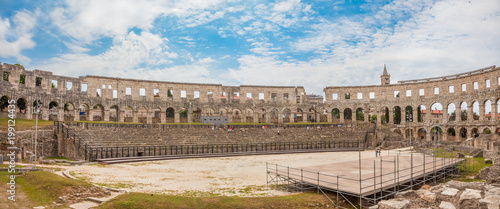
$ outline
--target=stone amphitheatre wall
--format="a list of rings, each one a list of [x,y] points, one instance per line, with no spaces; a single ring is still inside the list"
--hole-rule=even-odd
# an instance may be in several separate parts
[[[18,110],[18,118],[33,118],[31,111],[34,99],[41,99],[43,103],[42,119],[65,120],[90,120],[153,123],[186,123],[199,122],[201,116],[228,116],[229,122],[238,122],[255,123],[261,122],[281,124],[292,122],[330,122],[355,125],[361,123],[368,123],[371,117],[375,117],[378,126],[401,134],[405,137],[446,140],[463,140],[484,132],[497,133],[500,121],[497,116],[500,96],[500,69],[494,66],[474,71],[444,77],[405,81],[394,84],[382,81],[382,85],[337,87],[326,87],[324,91],[327,99],[323,102],[314,97],[308,97],[304,88],[299,86],[225,86],[218,84],[205,84],[166,82],[93,76],[85,76],[76,78],[54,75],[50,72],[38,70],[28,71],[14,65],[2,64],[0,68],[0,75],[8,74],[8,79],[0,81],[0,97],[26,102],[27,109],[23,111]],[[456,105],[456,116],[461,114],[460,107],[463,103],[467,104],[467,119],[451,121],[447,113],[450,105]],[[437,113],[422,114],[417,108],[422,104],[428,112],[435,103],[439,103],[443,106],[441,114]],[[479,105],[479,113],[477,119],[473,115],[473,105],[476,101]],[[431,133],[436,126],[444,132],[440,134]],[[486,105],[491,105],[491,115],[485,114]],[[393,115],[400,115],[401,121],[394,120]],[[0,117],[4,117],[6,113],[0,111]],[[345,98],[345,93],[350,93],[349,99]],[[357,110],[363,113],[356,117]],[[455,136],[446,134],[455,131]],[[399,91],[399,96],[395,97],[395,91]],[[23,76],[25,83],[19,83]],[[462,84],[465,84],[465,91],[462,91]],[[383,114],[388,121],[383,122]],[[405,111],[407,107],[411,107],[410,111]],[[419,112],[422,118],[418,120]]]
[[[360,126],[348,128],[340,128],[336,127],[324,127],[323,129],[300,127],[302,128],[270,128],[266,129],[256,128],[237,128],[229,132],[224,129],[216,129],[213,131],[209,128],[167,128],[163,129],[159,128],[148,129],[142,128],[122,128],[118,130],[114,128],[97,128],[93,127],[88,129],[77,128],[75,133],[92,147],[111,146],[122,147],[156,145],[154,146],[201,144],[235,144],[256,143],[279,142],[307,142],[330,141],[350,141],[365,140],[366,132],[373,130],[373,126]]]

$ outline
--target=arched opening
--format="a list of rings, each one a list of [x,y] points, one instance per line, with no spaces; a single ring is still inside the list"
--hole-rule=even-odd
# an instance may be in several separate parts
[[[273,108],[270,113],[270,115],[271,123],[278,124],[279,122],[279,114],[278,110]]]
[[[497,102],[497,108],[496,106],[497,110],[497,120],[499,120],[500,122],[500,99],[498,99]]]
[[[26,115],[27,107],[27,101],[23,98],[19,98],[16,103],[17,110],[17,114],[16,117],[22,119],[27,119],[27,113]]]
[[[483,134],[491,134],[491,130],[489,128],[485,128],[484,130],[483,128]]]
[[[192,117],[193,115],[192,119],[193,123],[199,123],[201,122],[201,118],[202,110],[199,108],[197,108],[193,110]]]
[[[206,115],[209,116],[215,116],[216,114],[215,115],[215,110],[212,108],[208,108],[206,111]]]
[[[181,108],[181,110],[179,112],[180,119],[180,123],[188,123],[188,109],[186,108]]]
[[[92,115],[93,121],[103,121],[104,111],[104,107],[100,104],[98,104],[93,106]]]
[[[484,102],[484,111],[483,113],[485,117],[484,120],[490,120],[494,119],[492,117],[492,104],[490,100],[488,100]]]
[[[456,132],[454,128],[448,128],[447,132],[448,136],[452,137],[456,137]]]
[[[166,123],[174,123],[175,121],[175,112],[174,108],[170,107],[168,109],[167,107],[166,114]]]
[[[389,122],[390,117],[389,112],[389,111],[388,107],[383,107],[381,111],[382,111],[381,119],[381,123],[384,124],[388,124]]]
[[[298,108],[295,113],[294,119],[295,117],[295,122],[302,122],[303,120],[303,111],[299,108]]]
[[[413,122],[413,107],[411,106],[407,106],[405,109],[405,118],[406,122]]]
[[[219,116],[227,116],[228,110],[224,108],[219,109],[219,113],[218,111]]]
[[[402,131],[400,129],[396,129],[392,132],[400,134],[402,137]]]
[[[426,137],[426,129],[422,128],[420,128],[417,133],[417,137],[422,140],[424,140]]]
[[[316,110],[312,108],[310,108],[307,113],[307,121],[310,122],[315,122],[317,121],[316,114]]]
[[[401,122],[401,108],[399,106],[395,106],[393,109],[394,112],[393,117],[394,124],[400,124]]]
[[[465,128],[461,128],[460,131],[459,135],[462,141],[463,140],[467,138],[467,129]]]
[[[467,119],[468,114],[467,111],[467,104],[466,102],[462,102],[461,105],[461,121],[466,121]]]
[[[6,112],[8,108],[9,102],[9,98],[6,96],[2,96],[0,99],[0,112]]]
[[[441,128],[436,126],[431,129],[431,139],[436,145],[440,142],[439,141],[443,139],[442,136],[443,132]]]
[[[90,109],[88,105],[86,104],[82,104],[79,106],[79,110],[78,112],[79,116],[79,120],[82,121],[87,121],[90,116],[89,111]]]
[[[424,120],[426,113],[426,107],[423,105],[419,105],[417,109],[417,118],[418,122],[424,122]]]
[[[233,109],[232,120],[233,123],[238,123],[242,122],[242,114],[241,110],[237,109]]]
[[[473,128],[471,132],[473,138],[474,137],[475,138],[479,136],[479,132],[478,128]]]
[[[454,103],[450,103],[447,108],[448,110],[448,121],[456,121],[456,108]]]
[[[268,122],[266,120],[266,110],[262,108],[261,108],[258,113],[258,122],[260,123],[264,123]]]
[[[247,110],[246,108],[246,122],[253,123],[254,121],[254,111],[252,109],[248,108]]]
[[[340,121],[340,112],[338,108],[334,108],[334,110],[333,108],[331,112],[332,118],[332,122],[337,123],[341,122]]]
[[[148,111],[146,107],[143,106],[139,108],[137,112],[138,120],[139,123],[143,123],[145,124],[147,123]]]
[[[134,111],[132,107],[131,106],[127,106],[124,111],[124,122],[133,122],[133,117]]]
[[[352,110],[350,108],[346,108],[345,110],[344,108],[344,122],[348,123],[352,122]]]
[[[153,110],[153,114],[152,123],[155,124],[161,123],[161,116],[162,112],[160,108],[159,107],[155,107]]]
[[[434,122],[438,123],[442,122],[443,112],[443,106],[439,103],[434,103],[431,107],[430,114],[432,115],[430,115],[432,119],[430,119]]]
[[[364,121],[364,114],[365,114],[363,110],[363,108],[357,108],[356,111],[356,121]]]
[[[74,105],[70,102],[64,104],[64,120],[67,121],[73,121],[74,119],[74,115],[75,109]]]
[[[473,104],[473,120],[479,120],[479,104],[476,100]]]
[[[109,121],[114,122],[118,122],[118,117],[119,109],[117,105],[113,105],[110,107],[109,114]]]
[[[58,121],[58,103],[54,101],[51,101],[49,104],[49,120],[52,121]]]
[[[500,128],[497,128],[495,132],[497,135],[500,135]]]
[[[287,123],[290,122],[291,111],[288,109],[284,109],[282,113],[283,121],[283,123]]]

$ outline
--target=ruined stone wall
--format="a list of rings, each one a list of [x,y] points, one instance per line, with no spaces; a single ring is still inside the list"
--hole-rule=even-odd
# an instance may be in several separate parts
[[[43,156],[48,157],[59,156],[57,152],[57,146],[58,148],[57,140],[54,136],[54,132],[51,128],[50,130],[38,130],[38,137],[37,150],[38,156]],[[34,142],[35,130],[27,130],[25,131],[16,131],[16,147],[21,148],[22,152],[23,150],[22,158],[26,158],[28,152],[34,152]],[[8,148],[8,144],[7,138],[8,132],[0,132],[0,153],[5,158],[8,153],[7,146]]]

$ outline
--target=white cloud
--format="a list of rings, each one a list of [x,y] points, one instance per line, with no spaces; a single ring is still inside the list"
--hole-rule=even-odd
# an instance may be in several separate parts
[[[35,13],[28,12],[26,11],[18,12],[13,16],[11,20],[0,18],[0,57],[12,57],[16,58],[19,62],[23,63],[27,63],[31,60],[22,54],[23,49],[29,49],[33,48],[37,44],[32,40],[33,36],[33,29],[36,24],[36,17],[38,13],[38,9]],[[10,25],[12,21],[13,25]]]

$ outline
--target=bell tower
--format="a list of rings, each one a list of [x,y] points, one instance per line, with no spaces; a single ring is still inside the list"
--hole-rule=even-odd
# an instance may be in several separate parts
[[[384,65],[384,70],[382,75],[381,76],[381,85],[390,85],[390,74],[388,74],[385,63]]]

